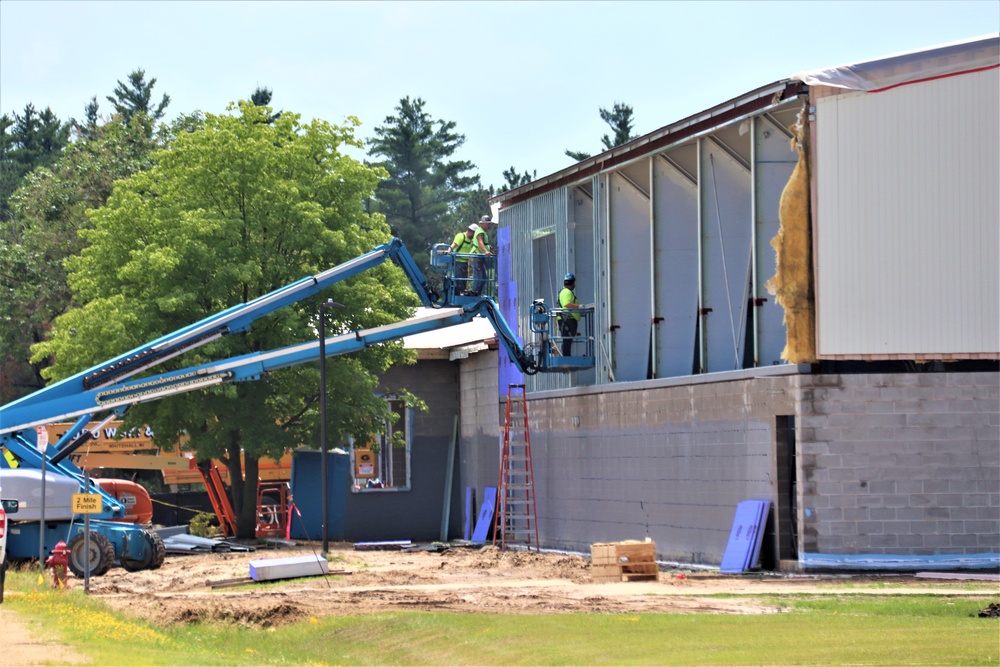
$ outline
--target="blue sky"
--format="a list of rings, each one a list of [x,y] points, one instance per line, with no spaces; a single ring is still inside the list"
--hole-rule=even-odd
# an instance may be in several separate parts
[[[599,153],[601,136],[609,131],[597,111],[623,101],[635,109],[634,134],[641,135],[796,72],[866,60],[1000,31],[1000,3],[995,0],[928,2],[352,2],[117,2],[0,0],[0,113],[20,112],[26,103],[50,108],[62,119],[82,117],[85,104],[96,94],[104,114],[112,108],[104,98],[137,67],[158,80],[153,93],[171,95],[168,117],[196,110],[222,114],[229,102],[246,97],[259,85],[273,89],[275,107],[338,123],[350,114],[361,118],[360,138],[369,138],[404,96],[422,97],[432,117],[452,121],[467,141],[456,157],[474,162],[484,184],[501,185],[503,169],[536,170],[542,177],[572,164],[564,149]]]

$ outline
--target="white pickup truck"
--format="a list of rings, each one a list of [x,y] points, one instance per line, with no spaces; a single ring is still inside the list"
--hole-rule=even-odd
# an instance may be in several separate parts
[[[8,564],[6,556],[7,528],[8,528],[7,513],[16,513],[20,503],[16,500],[7,500],[0,501],[0,604],[3,600],[5,580]]]

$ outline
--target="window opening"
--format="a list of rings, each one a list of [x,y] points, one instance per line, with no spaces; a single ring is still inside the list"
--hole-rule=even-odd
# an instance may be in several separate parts
[[[386,421],[384,433],[371,436],[367,442],[355,441],[352,447],[352,492],[393,491],[410,491],[412,436],[411,432],[412,408],[408,408],[402,400],[390,395],[385,397],[390,411],[396,417]]]

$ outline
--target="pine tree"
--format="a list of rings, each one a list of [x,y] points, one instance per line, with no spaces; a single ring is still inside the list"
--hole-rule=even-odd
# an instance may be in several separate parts
[[[537,169],[530,172],[526,171],[522,174],[518,173],[513,165],[507,170],[505,170],[502,174],[506,182],[499,188],[499,192],[504,192],[518,188],[531,182],[537,178]]]
[[[113,96],[107,96],[107,100],[111,102],[116,114],[121,115],[126,126],[134,115],[142,113],[149,117],[153,121],[159,121],[163,116],[170,101],[169,95],[164,94],[160,102],[155,108],[151,107],[152,90],[157,80],[155,76],[146,84],[144,70],[139,68],[128,75],[128,84],[118,81]]]
[[[250,96],[250,101],[254,106],[261,107],[270,107],[273,92],[271,89],[258,86]],[[273,123],[281,116],[281,111],[270,113],[268,123]]]
[[[602,143],[605,149],[609,150],[627,143],[636,137],[631,134],[633,127],[633,110],[631,106],[616,102],[610,112],[603,108],[599,109],[600,116],[614,131],[614,137],[609,139],[608,135],[602,135]]]
[[[61,122],[48,107],[40,114],[30,102],[25,107],[22,115],[14,114],[13,118],[5,114],[0,120],[0,191],[0,219],[8,219],[11,215],[9,200],[26,175],[38,167],[48,166],[56,161],[69,140],[70,124]]]
[[[426,270],[426,261],[420,251],[429,251],[432,244],[444,241],[454,235],[454,230],[462,225],[457,209],[468,191],[479,186],[479,175],[466,175],[476,167],[470,162],[450,159],[464,143],[466,137],[455,132],[455,122],[433,119],[424,109],[424,99],[405,97],[395,109],[396,115],[387,117],[370,141],[369,156],[384,158],[374,164],[385,169],[390,176],[380,184],[370,205],[371,211],[383,214],[395,234],[399,236]]]
[[[615,102],[610,112],[604,108],[598,109],[602,120],[610,126],[614,132],[612,137],[606,134],[602,136],[601,143],[606,151],[622,145],[636,138],[631,134],[633,127],[633,108],[626,104]],[[564,154],[576,161],[588,160],[592,156],[590,153],[568,150]]]

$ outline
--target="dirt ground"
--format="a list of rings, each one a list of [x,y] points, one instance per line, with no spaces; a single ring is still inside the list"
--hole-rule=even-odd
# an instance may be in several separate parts
[[[249,581],[250,562],[318,553],[319,545],[254,551],[168,556],[161,569],[129,573],[119,567],[91,580],[91,594],[118,608],[158,624],[182,623],[202,619],[269,627],[331,614],[360,614],[397,610],[417,610],[499,614],[595,612],[606,613],[720,613],[751,614],[782,613],[782,604],[767,604],[748,596],[799,593],[830,594],[966,594],[982,596],[985,606],[1000,599],[1000,583],[926,579],[901,575],[863,576],[834,575],[818,576],[759,574],[733,575],[661,568],[657,580],[599,584],[591,578],[589,558],[572,554],[502,551],[492,546],[451,548],[441,551],[358,551],[350,544],[331,544],[331,576],[263,583]],[[247,586],[232,586],[230,580],[245,580]],[[82,587],[83,581],[70,577],[71,585]],[[733,597],[711,597],[720,593],[737,594]]]

